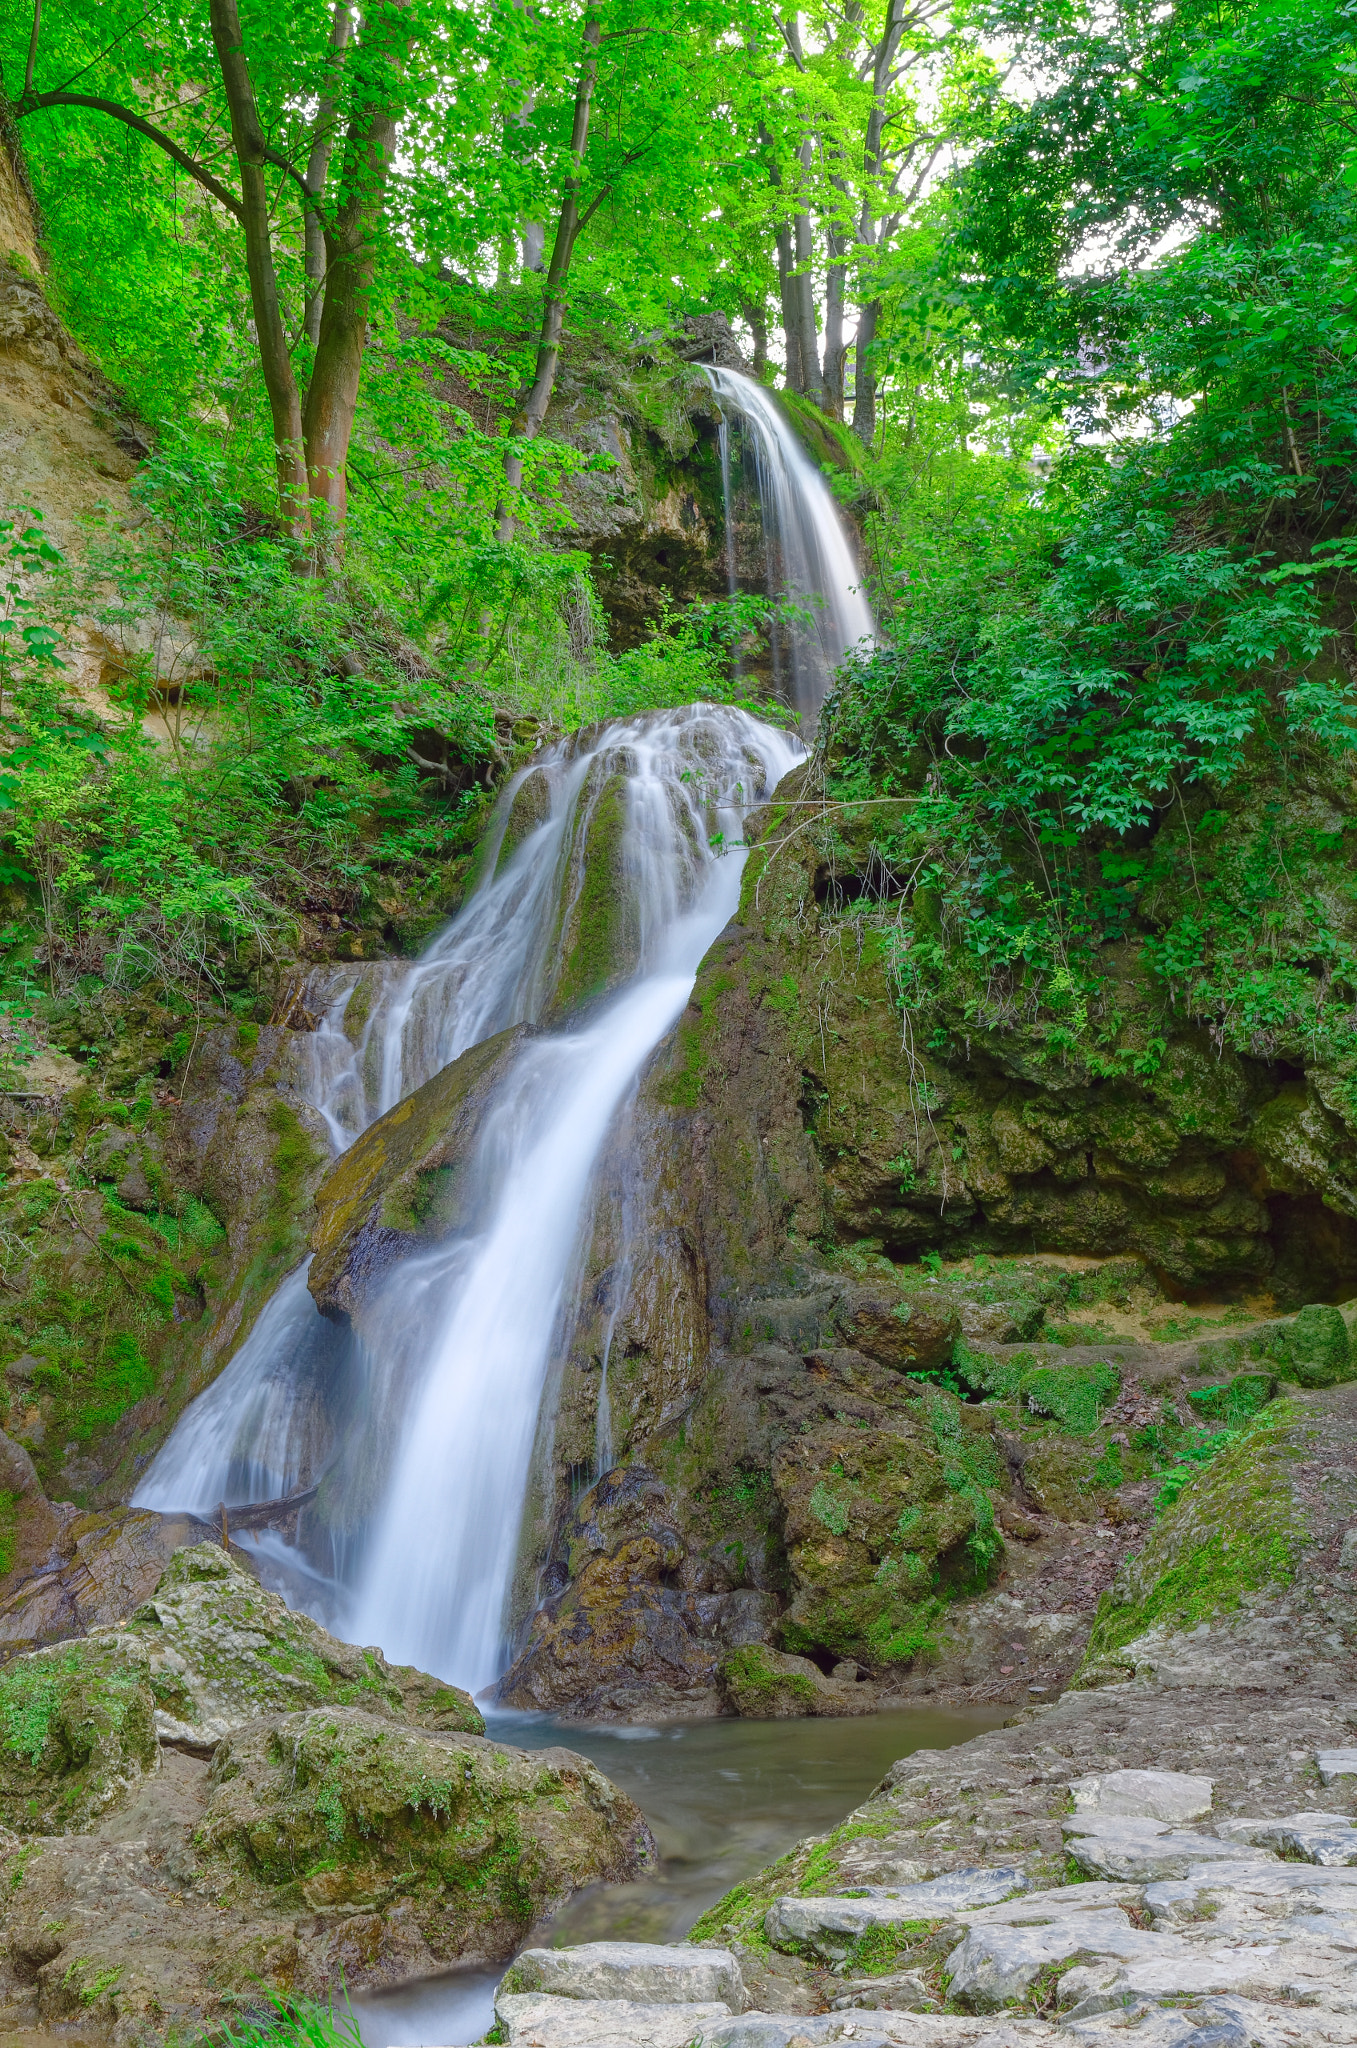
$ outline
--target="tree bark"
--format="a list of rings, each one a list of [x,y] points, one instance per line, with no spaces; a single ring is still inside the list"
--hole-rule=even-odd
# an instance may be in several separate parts
[[[814,241],[811,219],[808,210],[798,210],[794,222],[795,260],[794,292],[802,379],[801,389],[815,404],[823,409],[825,392],[819,357],[813,275]],[[803,163],[810,152],[811,145],[808,138],[802,146]]]
[[[880,177],[883,163],[883,137],[892,72],[903,31],[907,0],[888,0],[882,35],[873,55],[872,100],[864,138],[864,179],[862,204],[858,226],[858,241],[865,250],[876,247],[877,225],[872,206],[873,181]],[[875,434],[877,377],[870,350],[879,325],[880,299],[875,297],[860,302],[860,313],[855,352],[855,400],[853,429],[865,446],[870,446]]]
[[[786,383],[788,388],[801,394],[805,389],[800,340],[801,325],[797,302],[791,228],[785,224],[777,228],[776,235],[780,296],[783,321]]]
[[[319,340],[327,259],[323,221],[320,206],[325,194],[337,107],[337,95],[330,93],[321,97],[312,131],[313,138],[305,174],[304,224],[305,238],[304,267],[307,295],[304,319],[304,332],[314,348]],[[337,0],[333,12],[328,54],[332,67],[337,69],[351,32],[351,14],[346,0]]]
[[[325,233],[326,277],[317,347],[304,413],[307,480],[311,498],[325,504],[335,519],[342,522],[347,510],[346,468],[368,328],[369,305],[387,184],[395,150],[401,107],[394,102],[389,75],[385,96],[355,105],[347,128],[341,184],[345,200]],[[394,35],[394,17],[402,8],[402,0],[368,10],[362,27],[365,47],[383,33]]]
[[[583,225],[579,203],[601,32],[599,20],[587,16],[583,33],[583,53],[575,100],[567,172],[545,288],[534,379],[514,426],[515,440],[533,440],[539,434],[548,409],[558,365],[564,317],[564,299],[574,244]],[[508,494],[522,489],[522,459],[516,449],[504,455],[504,475]],[[510,494],[499,506],[497,537],[504,544],[512,538],[515,522]]]
[[[753,299],[741,299],[741,311],[750,330],[753,342],[753,369],[755,377],[762,381],[767,364],[767,325],[764,303]]]
[[[861,306],[855,344],[854,405],[853,430],[865,447],[870,448],[876,432],[876,402],[877,380],[871,357],[871,346],[875,338],[880,315],[880,300],[871,300]]]
[[[242,189],[241,218],[245,236],[247,269],[258,346],[271,413],[280,508],[290,531],[300,539],[308,534],[307,465],[299,397],[281,314],[271,243],[268,196],[265,181],[266,145],[245,54],[236,0],[210,0],[210,25],[225,90]]]

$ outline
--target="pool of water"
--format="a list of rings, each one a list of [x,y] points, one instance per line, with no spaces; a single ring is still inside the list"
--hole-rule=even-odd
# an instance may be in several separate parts
[[[948,1748],[1004,1721],[1009,1710],[934,1710],[918,1708],[848,1720],[746,1721],[727,1719],[644,1727],[588,1727],[539,1716],[491,1714],[486,1731],[497,1740],[532,1749],[562,1744],[591,1758],[646,1813],[662,1857],[656,1872],[631,1884],[593,1887],[578,1895],[531,1938],[538,1944],[606,1939],[677,1941],[724,1892],[782,1853],[802,1836],[827,1832],[868,1795],[894,1760],[920,1748]],[[475,2041],[491,2024],[497,1971],[453,1972],[352,2001],[366,2048],[446,2048]]]

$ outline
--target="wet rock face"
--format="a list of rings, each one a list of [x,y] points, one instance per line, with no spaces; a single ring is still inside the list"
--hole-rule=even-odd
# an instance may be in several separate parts
[[[566,1524],[543,1576],[551,1593],[534,1618],[531,1640],[500,1683],[498,1698],[506,1706],[620,1718],[719,1712],[724,1707],[717,1685],[720,1662],[730,1649],[765,1638],[774,1624],[777,1604],[769,1594],[750,1587],[739,1589],[704,1557],[692,1557],[672,1519],[668,1489],[643,1467],[609,1472],[585,1495]]]
[[[316,1193],[317,1221],[308,1286],[322,1313],[338,1321],[356,1315],[396,1261],[440,1238],[466,1220],[481,1191],[474,1186],[470,1166],[482,1121],[497,1084],[515,1057],[526,1033],[516,1026],[470,1049],[368,1128],[334,1165]]]

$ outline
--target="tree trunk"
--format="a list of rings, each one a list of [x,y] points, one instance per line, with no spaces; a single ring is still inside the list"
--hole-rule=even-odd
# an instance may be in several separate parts
[[[849,239],[837,230],[831,230],[829,236],[825,336],[823,370],[824,392],[824,408],[836,421],[843,419],[846,347],[843,322],[846,269],[844,260]]]
[[[760,301],[741,299],[741,311],[750,330],[753,342],[753,371],[756,378],[762,380],[767,366],[767,324],[764,304]]]
[[[855,346],[854,410],[853,430],[865,447],[870,448],[876,432],[876,402],[877,380],[870,348],[875,338],[880,314],[880,300],[872,300],[861,306]]]
[[[326,279],[317,349],[304,411],[307,480],[312,499],[326,504],[335,519],[342,522],[346,511],[346,466],[367,336],[369,304],[388,177],[395,150],[400,107],[392,101],[389,70],[384,102],[354,105],[346,136],[340,187],[347,196],[325,235]],[[389,36],[400,0],[393,6],[369,9],[364,21],[364,43],[368,46],[386,29]]]
[[[304,209],[305,244],[304,263],[307,295],[303,330],[314,348],[319,340],[326,269],[326,252],[323,222],[319,206],[324,198],[332,147],[337,101],[335,94],[325,94],[320,100],[312,132],[313,138],[305,175],[306,203]],[[337,69],[350,34],[351,18],[347,0],[336,0],[332,18],[329,46],[330,63]]]
[[[549,405],[558,364],[564,316],[564,296],[574,244],[582,226],[579,202],[601,31],[597,18],[587,17],[583,34],[584,49],[575,100],[567,175],[546,282],[534,380],[514,427],[516,440],[533,440],[539,434]],[[504,474],[508,495],[500,504],[496,535],[503,544],[512,538],[514,523],[511,495],[522,488],[522,457],[516,450],[504,456]]]
[[[785,380],[788,388],[800,394],[805,391],[800,338],[801,328],[794,273],[791,228],[784,224],[776,230],[776,241],[785,350]]]
[[[300,539],[308,534],[307,468],[300,402],[280,309],[271,245],[268,196],[264,172],[266,146],[244,50],[236,0],[210,0],[210,25],[225,90],[242,189],[242,217],[252,307],[263,374],[271,412],[280,509],[290,531]]]
[[[818,406],[824,407],[824,386],[820,365],[812,268],[814,249],[812,226],[809,213],[803,211],[794,216],[796,273],[793,280],[802,376],[801,390]]]

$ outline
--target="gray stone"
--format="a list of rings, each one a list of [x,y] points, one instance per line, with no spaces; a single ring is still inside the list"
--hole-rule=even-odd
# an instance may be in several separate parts
[[[1281,1854],[1294,1854],[1316,1865],[1337,1866],[1357,1866],[1357,1829],[1346,1815],[1308,1812],[1274,1819],[1241,1819],[1222,1823],[1221,1834],[1227,1841],[1277,1850]]]
[[[922,1883],[891,1890],[877,1889],[863,1897],[784,1897],[776,1900],[765,1916],[765,1933],[774,1948],[786,1942],[799,1942],[817,1953],[837,1960],[853,1941],[874,1928],[899,1926],[912,1921],[950,1919],[966,1907],[993,1904],[1029,1888],[1030,1880],[1017,1868],[962,1869]]]
[[[1029,1893],[1024,1896],[983,1908],[966,1911],[959,1917],[966,1928],[994,1926],[1016,1927],[1043,1926],[1072,1915],[1111,1908],[1127,1909],[1140,1904],[1144,1895],[1143,1887],[1136,1884],[1089,1881]]]
[[[1318,1866],[1272,1861],[1246,1865],[1212,1864],[1193,1868],[1185,1879],[1146,1885],[1142,1900],[1157,1930],[1192,1925],[1210,1914],[1212,1926],[1219,1927],[1223,1915],[1234,1921],[1252,1910],[1262,1910],[1275,1931],[1279,1917],[1323,1915],[1344,1920],[1357,1914],[1357,1868]]]
[[[845,2012],[813,2016],[778,2016],[756,2013],[717,2022],[704,2029],[693,2048],[821,2048],[842,2042],[857,2048],[881,2048],[884,2043],[897,2044],[897,2048],[1048,2048],[1069,2048],[1063,2035],[1043,2021],[1030,2018],[977,2018],[968,2016],[881,2011],[868,2018]]]
[[[1346,2048],[1357,2042],[1357,2032],[1349,2022],[1328,2013],[1272,2007],[1230,1996],[1196,2002],[1186,2010],[1167,2010],[1142,2003],[1084,2018],[1076,2009],[1066,2016],[1055,2039],[1068,2048],[1071,2043],[1087,2044],[1087,2048],[1303,2048],[1319,2048],[1319,2044],[1340,2044]]]
[[[715,2021],[729,2017],[728,2008],[718,2002],[647,2004],[626,2000],[587,2000],[565,1997],[500,1993],[495,2000],[495,2013],[511,2048],[686,2048]]]
[[[733,2012],[741,2012],[748,2003],[737,1960],[727,1949],[645,1943],[599,1942],[560,1949],[528,1949],[521,1953],[506,1973],[500,1989],[506,1994],[533,1993],[592,2001],[629,2000],[639,2005],[723,2003]]]
[[[1309,1951],[1292,1944],[1237,1947],[1219,1943],[1211,1949],[1193,1948],[1173,1936],[1143,1936],[1154,1950],[1118,1966],[1099,1963],[1075,1966],[1062,1977],[1059,1989],[1060,2004],[1088,2013],[1095,2010],[1092,2000],[1101,1999],[1108,2012],[1143,1999],[1155,2003],[1224,1994],[1270,2002],[1323,2003],[1332,1987],[1330,1972],[1322,1975],[1304,1966],[1312,1959]],[[1345,1959],[1346,1972],[1350,1975],[1350,1959]]]
[[[1147,1818],[1169,1823],[1194,1820],[1210,1812],[1214,1784],[1210,1778],[1168,1771],[1128,1769],[1086,1776],[1070,1783],[1076,1812]]]
[[[1020,1927],[973,1927],[947,1959],[945,1968],[952,1981],[949,1996],[973,2011],[994,2011],[1022,1996],[1043,1969],[1084,1952],[1120,1959],[1133,1959],[1177,1947],[1170,1937],[1147,1934],[1132,1926],[1126,1914],[1116,1907],[1063,1914],[1040,1925]]]
[[[1357,1748],[1345,1748],[1319,1751],[1315,1757],[1322,1783],[1327,1786],[1343,1777],[1357,1777]]]
[[[1255,1860],[1241,1843],[1217,1840],[1190,1830],[1176,1831],[1157,1821],[1074,1815],[1062,1822],[1067,1851],[1076,1864],[1090,1876],[1136,1882],[1185,1877],[1193,1865],[1219,1860]]]
[[[937,2003],[921,1974],[915,1971],[845,1981],[843,1993],[831,2000],[831,2009],[837,2011],[850,2009],[922,2011],[937,2010]]]

